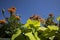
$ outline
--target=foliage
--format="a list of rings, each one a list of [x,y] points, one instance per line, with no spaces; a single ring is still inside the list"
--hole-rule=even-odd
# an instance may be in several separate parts
[[[0,33],[1,31],[0,36],[2,38],[10,38],[12,40],[60,40],[60,28],[59,24],[60,26],[60,21],[59,21],[60,19],[60,17],[57,18],[57,19],[59,22],[59,23],[55,23],[53,17],[54,19],[53,14],[49,14],[49,18],[48,16],[47,20],[45,20],[37,15],[34,15],[29,18],[25,24],[22,24],[20,20],[21,17],[15,14],[16,10],[16,8],[14,7],[11,8],[9,8],[8,11],[10,13],[10,17],[6,18],[8,17],[5,17],[4,12],[5,14],[5,9],[2,10],[2,13],[5,19],[4,20],[0,20]],[[43,24],[43,25],[42,26],[42,24]]]

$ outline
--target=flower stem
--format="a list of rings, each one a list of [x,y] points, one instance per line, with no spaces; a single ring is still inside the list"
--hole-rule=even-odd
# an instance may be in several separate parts
[[[59,28],[60,26],[60,19],[59,21]]]
[[[58,26],[59,26],[58,34],[60,34],[60,19],[59,22]]]

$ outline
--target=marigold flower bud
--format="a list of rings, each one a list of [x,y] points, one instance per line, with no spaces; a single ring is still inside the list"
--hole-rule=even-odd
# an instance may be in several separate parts
[[[34,20],[38,20],[39,16],[35,15],[33,18]]]
[[[45,20],[42,18],[39,19],[41,23],[45,24]]]
[[[52,12],[51,14],[50,12],[49,16],[53,16]]]
[[[14,7],[12,7],[8,9],[8,12],[12,13],[16,12],[16,8]]]
[[[2,13],[4,14],[5,10],[6,9],[2,9]]]
[[[16,19],[19,20],[20,20],[20,17],[19,16],[15,16]]]
[[[0,24],[5,24],[7,22],[4,20],[0,20]]]

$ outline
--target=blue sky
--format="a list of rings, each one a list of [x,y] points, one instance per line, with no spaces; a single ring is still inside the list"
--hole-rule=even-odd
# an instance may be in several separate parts
[[[8,16],[9,16],[9,12],[8,14],[7,9],[13,6],[16,7],[17,11],[16,10],[17,15],[20,15],[21,17],[21,22],[24,23],[25,23],[28,18],[33,14],[36,14],[44,18],[47,18],[49,13],[53,13],[55,17],[55,20],[57,16],[60,15],[60,0],[0,0],[0,19],[4,19],[4,17],[3,17],[1,12],[2,8],[5,8],[5,12],[6,10],[5,15]]]

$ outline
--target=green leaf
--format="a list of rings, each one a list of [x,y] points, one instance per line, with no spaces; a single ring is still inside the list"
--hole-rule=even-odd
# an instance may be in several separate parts
[[[56,34],[57,30],[52,29],[54,30],[50,30],[48,27],[47,29],[43,31],[40,35],[38,35],[41,39],[42,40],[46,40],[50,38],[50,39],[54,39],[51,37],[54,36]]]
[[[24,34],[30,38],[30,40],[36,40],[33,35],[32,32],[31,32]]]
[[[34,20],[28,19],[26,25],[25,23],[24,27],[31,28],[30,24],[31,25],[34,25],[32,26],[36,28],[40,27],[40,21],[36,20]]]
[[[15,40],[30,40],[29,37],[23,34],[22,36],[22,34],[18,36]]]
[[[37,37],[37,33],[36,32],[33,36],[32,32],[31,32],[24,34],[30,38],[30,40],[41,40]],[[34,37],[34,35],[35,35],[35,36]]]
[[[18,28],[15,34],[13,34],[11,40],[13,40],[21,34],[21,30]]]
[[[60,16],[58,16],[57,20],[59,21],[60,20]]]
[[[41,27],[37,30],[40,31],[38,30],[44,31],[48,28],[45,27]]]
[[[38,35],[36,31],[34,34],[34,36],[36,40],[40,40],[40,38],[36,35]]]
[[[54,25],[50,25],[47,27],[51,30],[59,30],[59,27]]]

